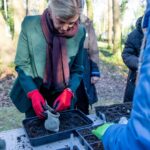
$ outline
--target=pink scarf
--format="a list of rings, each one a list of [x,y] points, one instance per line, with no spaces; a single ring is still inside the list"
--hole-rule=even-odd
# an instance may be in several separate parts
[[[62,90],[66,87],[67,87],[69,82],[70,72],[69,68],[67,52],[66,43],[66,37],[72,37],[77,33],[78,29],[78,22],[76,22],[73,28],[72,28],[64,34],[60,34],[54,27],[52,19],[50,17],[50,13],[47,8],[41,17],[41,22],[42,30],[44,34],[47,43],[46,54],[46,61],[45,72],[43,82],[45,84],[50,88],[57,90]]]

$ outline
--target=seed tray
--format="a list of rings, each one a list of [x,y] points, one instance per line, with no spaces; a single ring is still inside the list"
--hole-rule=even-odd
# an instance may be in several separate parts
[[[70,110],[62,112],[61,111],[59,119],[60,121],[60,128],[59,132],[52,132],[45,129],[44,124],[44,120],[37,119],[39,118],[37,117],[28,118],[22,121],[23,125],[28,137],[30,142],[32,146],[36,146],[52,142],[56,142],[56,141],[64,139],[69,138],[71,133],[77,129],[84,127],[91,126],[93,122],[84,114],[81,111],[77,110]]]
[[[75,144],[72,149],[69,147],[61,148],[56,150],[80,150]]]
[[[91,131],[97,127],[98,126],[93,126],[95,127],[88,127],[76,130],[76,132],[79,137],[81,144],[84,145],[85,149],[88,150],[104,150],[103,146],[102,141],[101,141],[94,135],[93,135]]]
[[[99,106],[95,107],[96,115],[101,119],[107,122],[113,122],[118,123],[118,121],[119,121],[121,117],[126,117],[128,119],[130,116],[131,111],[132,107],[132,103],[131,102],[127,102],[122,104],[117,104],[106,106]]]

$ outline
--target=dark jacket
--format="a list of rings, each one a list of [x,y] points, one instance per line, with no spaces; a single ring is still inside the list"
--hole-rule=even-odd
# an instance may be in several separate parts
[[[41,21],[40,16],[29,16],[24,19],[24,20],[22,24],[22,29],[20,34],[15,61],[16,69],[18,73],[18,77],[15,82],[10,94],[10,96],[13,102],[18,109],[22,112],[26,112],[31,106],[31,102],[27,97],[27,93],[35,89],[39,89],[43,82],[43,78],[45,69],[46,59],[46,41],[42,31],[41,25]],[[85,36],[85,30],[83,26],[79,26],[78,32],[77,33],[74,37],[68,38],[66,40],[68,59],[69,66],[70,70],[70,75],[69,88],[74,92],[75,92],[80,83],[80,81],[82,78],[84,69],[83,64],[83,47]]]
[[[136,77],[137,76],[137,72],[139,60],[139,57],[142,43],[143,35],[144,37],[141,26],[142,18],[141,16],[137,21],[136,23],[136,27],[128,36],[127,40],[126,40],[124,49],[122,53],[122,57],[124,62],[129,69],[129,71],[128,75],[126,88],[124,98],[124,102],[127,101],[132,101],[134,93]]]

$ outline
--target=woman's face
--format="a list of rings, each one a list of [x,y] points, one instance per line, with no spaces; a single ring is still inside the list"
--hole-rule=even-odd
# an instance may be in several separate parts
[[[60,18],[58,16],[52,15],[52,18],[55,29],[60,33],[64,33],[72,28],[73,28],[73,27],[77,21],[79,17],[79,15],[77,15],[67,20],[67,21]]]

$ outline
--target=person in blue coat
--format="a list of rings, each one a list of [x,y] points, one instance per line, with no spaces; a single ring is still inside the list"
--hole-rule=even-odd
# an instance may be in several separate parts
[[[150,85],[150,34],[150,19],[148,19],[147,34],[147,40],[145,48],[143,52],[143,59],[141,67],[139,71],[139,77],[135,91],[133,102],[133,106],[130,119],[129,120],[127,124],[111,124],[107,123],[103,125],[92,131],[94,135],[101,139],[104,145],[105,150],[149,150],[150,148],[150,126],[149,128],[150,120],[150,91],[149,93]]]

